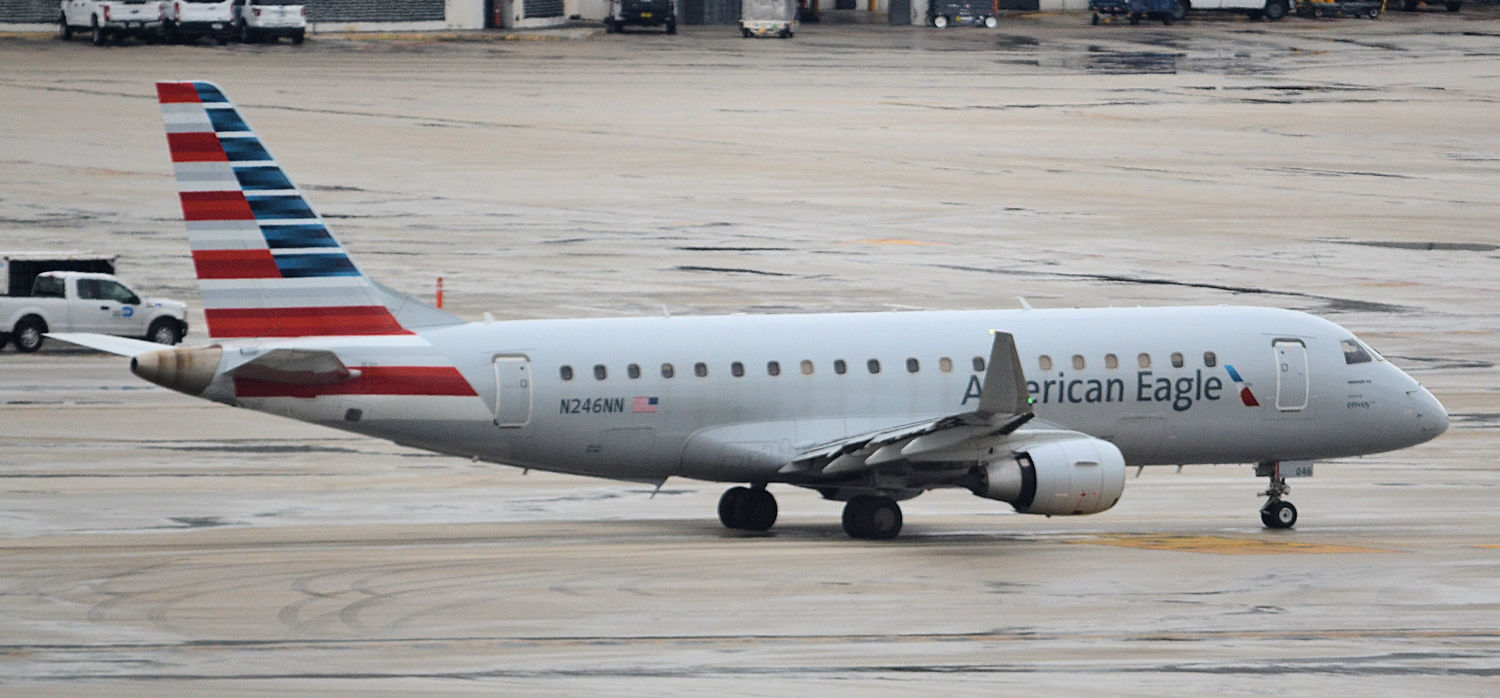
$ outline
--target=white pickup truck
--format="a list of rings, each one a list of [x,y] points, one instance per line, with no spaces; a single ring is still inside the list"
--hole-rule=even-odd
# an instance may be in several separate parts
[[[220,45],[225,44],[235,34],[235,0],[173,0],[165,5],[165,17],[164,34],[170,43],[192,43],[203,37],[211,37]]]
[[[304,43],[306,27],[306,11],[303,5],[295,4],[299,0],[233,0],[236,10],[235,14],[240,42],[251,43],[264,38],[273,41],[282,36],[289,37],[293,44]]]
[[[1188,10],[1214,10],[1234,12],[1246,15],[1253,19],[1263,18],[1270,21],[1279,21],[1287,15],[1293,4],[1292,0],[1177,0],[1172,11],[1172,19],[1181,21],[1186,15]]]
[[[71,39],[74,32],[88,31],[94,46],[103,46],[111,40],[131,36],[138,36],[151,41],[161,37],[165,19],[165,3],[159,0],[60,0],[59,36],[63,39]]]
[[[162,344],[177,344],[187,332],[186,305],[177,301],[147,298],[143,300],[137,293],[113,276],[99,273],[52,271],[37,275],[30,296],[0,295],[0,347],[13,340],[18,351],[29,353],[40,349],[47,332],[87,332],[144,338]]]

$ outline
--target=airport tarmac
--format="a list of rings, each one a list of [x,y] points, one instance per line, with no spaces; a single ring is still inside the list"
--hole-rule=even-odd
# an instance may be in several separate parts
[[[211,78],[225,88],[369,274],[421,298],[444,276],[449,310],[476,318],[999,307],[1100,305],[1263,304],[1315,312],[1354,330],[1431,389],[1453,415],[1447,435],[1411,450],[1319,464],[1316,478],[1291,481],[1301,518],[1293,531],[1262,530],[1251,467],[1155,468],[1129,481],[1119,506],[1093,517],[1038,519],[963,492],[934,492],[905,504],[906,528],[896,542],[850,541],[839,528],[839,504],[776,486],[782,518],[765,536],[724,531],[713,513],[723,485],[671,479],[661,488],[553,475],[454,459],[193,400],[134,379],[120,359],[50,346],[34,356],[0,352],[0,690],[8,694],[322,693],[815,694],[1492,694],[1500,669],[1500,380],[1500,244],[1499,11],[1483,6],[1365,20],[1256,22],[1208,15],[1174,27],[1087,26],[1087,15],[1024,15],[989,31],[809,24],[792,40],[741,41],[730,27],[684,27],[679,35],[535,34],[535,40],[316,37],[303,46],[91,46],[32,37],[0,38],[0,250],[78,248],[121,255],[118,273],[139,288],[195,306],[193,342],[205,337],[152,81]]]

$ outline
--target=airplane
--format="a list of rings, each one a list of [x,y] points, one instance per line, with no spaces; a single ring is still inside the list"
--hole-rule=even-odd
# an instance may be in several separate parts
[[[467,322],[367,278],[218,85],[207,82],[161,82],[157,88],[209,334],[208,345],[175,348],[104,335],[56,334],[59,339],[127,357],[136,376],[184,394],[392,441],[410,447],[517,467],[655,484],[677,477],[733,484],[719,499],[718,516],[729,530],[767,531],[779,512],[769,484],[795,485],[843,503],[842,527],[853,539],[892,539],[903,527],[900,502],[936,488],[963,488],[1031,515],[1081,515],[1107,511],[1120,500],[1129,466],[1250,463],[1269,482],[1260,519],[1267,528],[1290,528],[1297,519],[1286,478],[1311,475],[1314,461],[1395,450],[1428,441],[1447,430],[1448,414],[1432,394],[1342,326],[1306,313],[1263,307],[1154,307],[991,310],[655,317]]]

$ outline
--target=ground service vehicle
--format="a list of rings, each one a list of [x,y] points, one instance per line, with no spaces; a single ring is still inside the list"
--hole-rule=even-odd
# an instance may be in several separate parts
[[[0,295],[0,345],[13,340],[18,351],[28,353],[39,350],[48,332],[96,332],[101,334],[143,338],[161,344],[177,344],[187,332],[186,305],[178,301],[150,298],[144,299],[113,275],[88,272],[49,271],[37,275],[28,295]]]
[[[165,5],[164,34],[168,41],[191,43],[202,37],[212,37],[221,45],[227,42],[235,33],[234,13],[235,9],[233,0],[175,0]]]
[[[992,0],[933,0],[929,7],[927,21],[929,25],[939,28],[958,25],[982,26],[993,28],[998,25],[997,14],[997,3]]]
[[[136,36],[151,41],[161,37],[165,16],[164,3],[157,0],[60,0],[59,35],[62,39],[71,39],[75,31],[88,31],[93,45],[102,46],[112,40],[118,40],[128,36]]]
[[[741,33],[744,38],[755,36],[776,36],[783,39],[792,37],[798,27],[798,10],[795,0],[742,0],[742,17],[739,23]]]
[[[288,37],[293,44],[300,44],[305,40],[306,24],[305,7],[294,0],[233,0],[235,25],[239,40],[243,43],[252,43],[264,38],[274,42],[281,37]]]
[[[677,8],[675,0],[609,0],[609,14],[605,20],[607,33],[619,33],[627,26],[664,27],[666,34],[676,34]]]
[[[1180,9],[1174,10],[1174,19],[1182,19],[1187,10],[1225,10],[1245,14],[1253,19],[1264,18],[1271,21],[1279,21],[1287,15],[1292,5],[1290,0],[1182,0],[1179,4]]]

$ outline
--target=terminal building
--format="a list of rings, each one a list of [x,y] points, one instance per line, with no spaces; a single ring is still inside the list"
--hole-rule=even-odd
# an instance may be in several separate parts
[[[539,28],[562,25],[570,19],[601,20],[607,15],[607,0],[304,0],[309,27],[313,31],[382,31],[506,28]],[[920,24],[927,10],[929,0],[807,0],[811,8],[826,16],[831,14],[852,20],[898,24]],[[58,0],[7,0],[0,4],[0,29],[41,31],[57,25],[60,12]],[[679,23],[686,25],[734,24],[740,17],[740,0],[678,0]],[[1055,10],[1085,10],[1088,0],[998,0],[998,9],[1016,11]]]

